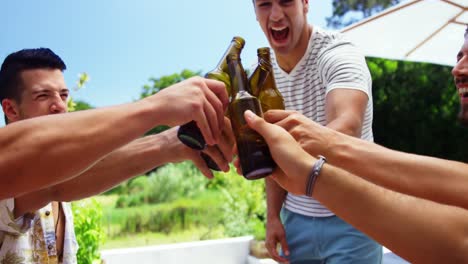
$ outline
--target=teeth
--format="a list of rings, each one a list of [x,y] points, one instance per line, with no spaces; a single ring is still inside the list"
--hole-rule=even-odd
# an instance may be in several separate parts
[[[459,93],[459,94],[463,94],[468,93],[468,88],[460,88],[458,89]]]
[[[272,30],[279,31],[281,31],[287,28],[288,27],[272,27]]]

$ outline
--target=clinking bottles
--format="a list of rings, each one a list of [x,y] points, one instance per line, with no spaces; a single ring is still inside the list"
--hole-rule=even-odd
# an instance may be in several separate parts
[[[236,54],[240,55],[240,53],[245,44],[244,38],[239,37],[234,37],[231,42],[228,48],[223,55],[221,59],[215,69],[207,73],[205,76],[207,78],[213,79],[221,81],[225,83],[228,94],[230,94],[230,83],[229,76],[227,71],[228,69],[227,65],[226,58],[228,54]],[[192,121],[188,123],[181,126],[178,131],[178,138],[185,144],[193,149],[202,150],[205,148],[206,143],[202,135],[195,122]]]
[[[255,131],[248,126],[244,118],[244,111],[249,110],[262,117],[262,112],[259,101],[256,97],[252,96],[249,92],[249,86],[246,75],[241,63],[240,58],[237,54],[229,54],[227,60],[231,85],[231,101],[229,107],[232,128],[236,139],[239,157],[243,174],[245,178],[250,180],[262,178],[272,173],[276,165],[271,157],[268,147],[263,138]]]
[[[257,49],[258,65],[250,77],[249,81],[251,89],[253,95],[257,97],[261,103],[262,110],[264,113],[269,110],[274,109],[285,109],[284,100],[281,94],[277,88],[272,67],[270,55],[270,48],[265,47]]]
[[[231,94],[230,83],[230,79],[228,73],[228,68],[226,58],[229,54],[235,54],[240,55],[241,51],[245,44],[245,40],[242,38],[237,36],[232,39],[230,44],[217,65],[214,69],[206,74],[205,77],[206,78],[222,81],[225,85],[229,96]],[[206,147],[206,143],[195,121],[192,121],[179,127],[177,136],[184,144],[194,149],[198,150],[202,150]],[[207,155],[202,152],[201,156],[207,164],[210,169],[220,171],[220,170],[214,161]]]

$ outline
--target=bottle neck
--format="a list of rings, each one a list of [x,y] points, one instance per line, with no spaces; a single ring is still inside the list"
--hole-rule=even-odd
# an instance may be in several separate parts
[[[271,72],[272,70],[272,66],[270,56],[269,54],[258,54],[258,65],[259,65],[265,70]]]
[[[245,45],[241,42],[235,39],[233,39],[227,50],[225,52],[221,58],[216,67],[215,70],[221,72],[228,72],[228,68],[227,61],[226,59],[229,54],[235,54],[240,55],[241,52],[244,46]]]
[[[230,78],[232,95],[236,95],[237,93],[246,92],[248,93],[250,89],[249,90],[246,74],[240,61],[241,60],[235,59],[233,59],[229,61],[228,67]]]

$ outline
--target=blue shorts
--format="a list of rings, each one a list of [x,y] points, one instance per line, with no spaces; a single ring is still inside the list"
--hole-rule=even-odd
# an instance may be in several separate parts
[[[281,217],[286,233],[286,238],[288,243],[290,254],[288,258],[291,264],[312,264],[316,263],[337,264],[380,264],[382,261],[382,246],[336,216],[326,217],[311,217],[295,213],[283,208],[281,212]]]

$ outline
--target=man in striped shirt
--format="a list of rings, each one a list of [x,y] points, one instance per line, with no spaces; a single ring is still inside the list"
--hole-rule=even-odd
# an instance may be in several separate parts
[[[359,53],[355,46],[339,34],[325,31],[317,27],[308,24],[307,17],[309,6],[308,0],[253,0],[257,19],[275,53],[273,57],[274,73],[278,88],[284,97],[286,108],[290,110],[296,110],[318,123],[341,132],[373,142],[372,125],[372,103],[371,78],[363,55]],[[288,193],[272,180],[266,179],[267,201],[266,246],[271,256],[277,261],[294,263],[380,263],[382,256],[381,246],[339,218],[313,198]],[[279,242],[284,255],[279,255],[276,248]]]

